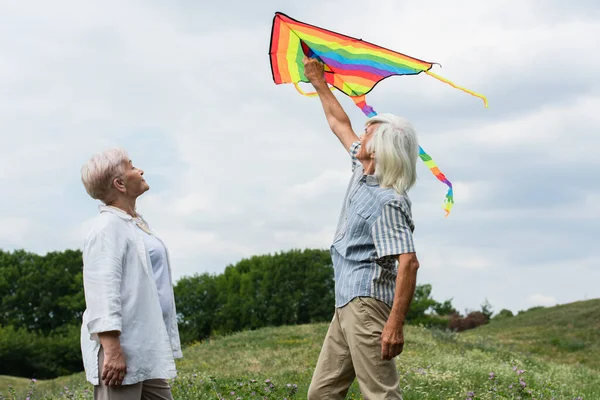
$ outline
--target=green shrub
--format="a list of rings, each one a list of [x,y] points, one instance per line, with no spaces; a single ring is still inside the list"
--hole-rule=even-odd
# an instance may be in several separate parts
[[[44,379],[53,378],[83,370],[79,337],[79,326],[66,326],[58,329],[48,336],[29,332],[22,328],[18,330],[9,325],[8,327],[0,327],[0,367],[0,375],[8,375]]]
[[[495,321],[513,317],[514,315],[511,310],[506,309],[502,309],[502,310],[490,320]]]
[[[410,325],[421,326],[428,328],[433,328],[443,330],[448,328],[449,322],[449,318],[441,317],[436,315],[430,314],[426,314],[421,316],[416,317],[411,320],[407,321]]]

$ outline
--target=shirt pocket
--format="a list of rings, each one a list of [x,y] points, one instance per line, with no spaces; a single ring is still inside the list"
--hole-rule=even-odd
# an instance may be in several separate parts
[[[372,224],[372,220],[374,217],[374,209],[370,205],[366,205],[357,209],[355,215],[351,232],[351,237],[361,237],[370,238],[370,228]]]

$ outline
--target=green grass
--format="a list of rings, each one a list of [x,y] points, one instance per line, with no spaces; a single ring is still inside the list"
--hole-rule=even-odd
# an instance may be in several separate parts
[[[16,389],[20,393],[26,390],[31,380],[24,378],[16,377],[0,375],[0,393],[7,394],[7,388],[12,387]]]
[[[571,399],[580,396],[585,399],[600,399],[600,372],[587,367],[568,365],[546,360],[536,354],[521,354],[490,342],[483,346],[473,342],[474,331],[465,336],[428,330],[417,327],[407,327],[405,331],[406,340],[405,351],[397,360],[404,400],[441,399],[466,399],[469,391],[475,391],[474,399],[515,398],[520,377],[527,383],[526,390],[532,389],[536,399]],[[178,362],[179,376],[172,382],[175,399],[218,399],[217,393],[227,399],[246,398],[291,398],[304,399],[328,324],[267,328],[250,332],[244,332],[193,345],[184,349],[184,358]],[[35,395],[31,399],[50,398],[91,398],[90,393],[82,394],[84,388],[90,389],[81,373],[35,384]],[[23,399],[29,381],[10,378],[13,385]],[[351,388],[347,398],[362,398],[356,381]],[[5,378],[0,378],[0,391],[7,395]],[[487,391],[494,387],[501,396],[494,397]],[[521,376],[512,370],[514,365],[525,371]],[[533,398],[524,391],[521,398]],[[297,385],[297,393],[293,395],[294,385]],[[494,379],[490,379],[490,372],[494,372]],[[252,392],[262,395],[250,396]],[[513,389],[507,388],[513,383]]]
[[[532,309],[519,315],[492,322],[484,326],[461,334],[473,343],[501,345],[510,350],[535,355],[542,359],[555,362],[584,366],[600,371],[600,299],[586,300],[553,307]]]

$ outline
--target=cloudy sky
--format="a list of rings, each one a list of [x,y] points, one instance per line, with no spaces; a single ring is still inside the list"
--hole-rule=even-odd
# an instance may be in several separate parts
[[[387,78],[367,98],[378,112],[391,112],[410,118],[418,132],[421,143],[455,186],[455,208],[447,219],[441,207],[445,189],[422,163],[418,163],[419,182],[410,193],[416,227],[415,238],[421,263],[419,283],[432,283],[436,300],[451,298],[459,310],[478,308],[486,297],[495,308],[517,311],[536,305],[551,305],[600,296],[600,260],[597,243],[600,232],[600,135],[600,99],[598,38],[600,34],[600,8],[594,0],[448,1],[408,2],[381,0],[374,9],[357,0],[310,0],[291,2],[226,0],[211,2],[185,0],[163,1],[32,1],[0,0],[0,249],[25,249],[38,253],[81,247],[87,222],[97,214],[97,203],[88,197],[80,181],[80,168],[92,154],[112,146],[125,146],[135,164],[143,169],[151,190],[139,199],[138,208],[170,246],[175,278],[205,272],[216,273],[245,257],[297,248],[329,248],[350,174],[348,157],[327,126],[317,99],[300,97],[291,85],[274,85],[267,54],[274,11],[443,65],[434,72],[487,96],[490,105],[425,75]],[[337,95],[359,131],[366,120],[348,97]]]

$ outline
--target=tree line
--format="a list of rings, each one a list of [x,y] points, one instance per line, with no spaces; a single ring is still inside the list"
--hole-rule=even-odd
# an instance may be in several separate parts
[[[238,331],[257,329],[261,327],[326,322],[332,318],[334,309],[334,289],[333,270],[329,251],[317,249],[305,249],[255,256],[226,267],[221,274],[197,274],[179,279],[174,288],[181,339],[184,344]],[[85,306],[83,287],[82,255],[80,249],[49,253],[43,256],[21,250],[10,252],[0,251],[0,375],[6,375],[41,378],[51,378],[83,370],[80,351],[80,333],[81,319]],[[431,297],[432,285],[425,284],[417,286],[407,319],[408,323],[447,328],[454,322],[456,330],[461,330],[458,321],[472,328],[472,313],[463,318],[454,308],[449,300],[439,303]],[[486,323],[491,315],[488,308],[489,315],[483,317]]]

